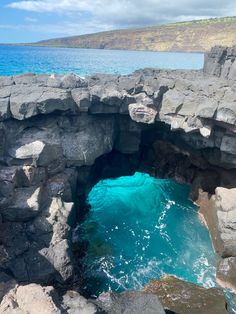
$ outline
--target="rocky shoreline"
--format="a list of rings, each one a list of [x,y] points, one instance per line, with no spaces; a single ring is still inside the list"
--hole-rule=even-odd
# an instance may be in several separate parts
[[[55,288],[64,291],[78,284],[81,270],[76,259],[81,253],[72,237],[72,230],[84,214],[86,193],[99,179],[131,174],[139,170],[163,177],[170,177],[192,185],[192,199],[198,202],[209,228],[216,250],[222,258],[217,274],[218,282],[224,287],[236,288],[235,270],[236,260],[236,120],[236,48],[215,47],[206,57],[203,71],[172,71],[152,69],[144,69],[127,76],[97,75],[83,79],[75,75],[42,75],[28,74],[11,77],[0,77],[0,287],[0,313],[37,313],[27,308],[36,298],[26,299],[27,289],[34,290],[48,305],[48,310],[42,313],[93,313],[103,306],[87,303],[76,291],[57,296]],[[130,304],[130,298],[127,294],[118,304]],[[145,298],[137,294],[137,304],[145,303]],[[90,309],[78,311],[77,304],[83,304]],[[158,304],[158,300],[150,296],[152,304]],[[55,287],[42,287],[35,284],[50,285]],[[119,313],[119,305],[117,312],[107,309],[108,313]],[[164,313],[160,305],[159,313]]]

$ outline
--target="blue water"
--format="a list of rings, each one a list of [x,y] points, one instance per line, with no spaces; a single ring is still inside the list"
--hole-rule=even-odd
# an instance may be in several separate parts
[[[140,289],[152,279],[161,277],[166,274],[179,276],[178,277],[205,287],[215,286],[215,275],[217,258],[214,252],[207,228],[199,220],[197,209],[192,202],[188,200],[189,187],[166,179],[157,179],[143,173],[137,173],[133,176],[102,180],[89,192],[88,202],[91,206],[90,214],[80,228],[80,236],[89,243],[87,253],[83,260],[84,265],[85,287],[89,292],[95,295],[107,290],[120,291],[128,289]]]
[[[191,53],[170,53],[156,52],[134,51],[110,50],[86,49],[56,48],[35,47],[3,46],[0,45],[0,75],[14,75],[26,72],[43,73],[56,73],[60,74],[72,72],[82,76],[98,73],[128,74],[138,69],[148,67],[155,67],[171,69],[201,69],[203,66],[203,54]]]

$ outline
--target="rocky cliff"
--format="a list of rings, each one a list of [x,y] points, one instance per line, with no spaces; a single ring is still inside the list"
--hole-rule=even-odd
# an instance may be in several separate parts
[[[96,75],[83,79],[75,75],[38,75],[30,74],[0,78],[0,225],[0,281],[9,282],[13,279],[19,283],[39,283],[63,286],[70,285],[77,280],[80,269],[74,258],[80,254],[72,238],[72,228],[82,213],[86,191],[97,179],[107,176],[118,176],[140,169],[154,173],[160,176],[169,176],[192,184],[194,198],[199,188],[212,194],[217,186],[232,188],[236,185],[236,78],[235,65],[236,49],[217,48],[213,49],[206,57],[204,71],[166,71],[155,69],[140,70],[128,76]],[[236,238],[235,217],[236,207],[230,221],[231,237]]]
[[[123,29],[84,35],[45,40],[29,45],[41,46],[82,48],[111,49],[136,50],[166,51],[199,52],[208,51],[212,46],[219,45],[231,46],[236,42],[236,17],[222,17],[224,18],[219,18],[196,20],[142,28]]]

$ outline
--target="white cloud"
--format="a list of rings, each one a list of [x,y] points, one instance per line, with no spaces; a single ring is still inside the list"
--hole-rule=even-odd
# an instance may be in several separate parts
[[[171,22],[221,16],[228,16],[236,15],[236,0],[178,0],[129,0],[26,0],[24,1],[15,1],[8,4],[9,8],[24,10],[29,12],[60,14],[61,23],[49,25],[40,25],[29,20],[26,21],[30,24],[23,27],[34,28],[36,32],[38,27],[42,32],[53,33],[60,35],[73,35],[100,31],[118,28],[123,28],[133,26],[140,26],[160,24]]]
[[[124,24],[129,25],[139,25],[170,21],[180,20],[183,15],[187,19],[200,17],[217,16],[236,15],[236,4],[235,0],[207,0],[165,0],[111,0],[28,0],[24,1],[11,2],[7,7],[36,12],[49,12],[53,13],[57,12],[63,14],[82,12],[87,12],[102,22],[108,22],[112,24],[120,25]]]
[[[3,29],[8,30],[27,31],[37,33],[41,33],[48,34],[52,36],[58,36],[58,34],[62,36],[67,36],[78,35],[82,34],[102,31],[110,29],[110,25],[102,24],[97,24],[94,22],[89,22],[85,24],[83,23],[73,23],[66,21],[67,22],[58,23],[54,23],[52,24],[48,23],[40,24],[33,22],[25,24],[14,24],[16,25],[8,24],[0,24],[0,30]]]
[[[89,11],[97,6],[98,2],[101,2],[98,0],[93,1],[89,0],[88,1],[84,0],[57,0],[59,1],[51,0],[35,0],[31,1],[25,1],[13,2],[7,5],[8,7],[18,9],[37,12],[62,12],[60,13],[79,11]]]
[[[30,17],[26,17],[25,20],[27,22],[31,23],[35,23],[39,20],[38,19]]]

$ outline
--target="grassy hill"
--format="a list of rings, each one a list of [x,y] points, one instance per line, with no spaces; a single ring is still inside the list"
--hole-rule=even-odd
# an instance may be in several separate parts
[[[85,35],[54,39],[42,41],[32,44],[39,46],[62,47],[87,48],[112,49],[137,50],[168,51],[176,51],[203,52],[208,50],[215,45],[224,45],[231,46],[236,44],[236,17],[226,17],[222,18],[217,18],[183,22],[136,29],[127,29],[103,32]]]

